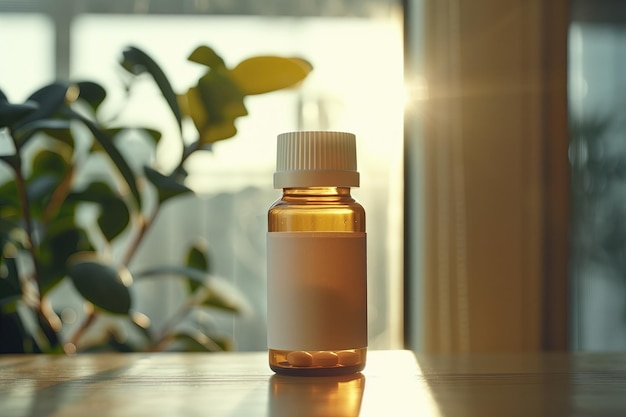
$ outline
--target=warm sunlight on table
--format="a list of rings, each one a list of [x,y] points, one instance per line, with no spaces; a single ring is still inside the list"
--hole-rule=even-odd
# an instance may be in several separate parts
[[[626,409],[626,354],[577,354],[555,353],[503,354],[432,354],[415,356],[409,351],[374,351],[369,353],[368,362],[365,372],[349,377],[290,377],[274,375],[267,367],[267,353],[182,353],[84,354],[73,356],[49,355],[0,355],[0,417],[39,416],[152,416],[232,416],[305,417],[309,416],[340,417],[368,416],[372,417],[521,416],[623,416]]]

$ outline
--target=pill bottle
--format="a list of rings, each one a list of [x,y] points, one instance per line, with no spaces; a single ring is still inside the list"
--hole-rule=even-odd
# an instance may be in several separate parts
[[[356,169],[356,138],[352,133],[319,131],[285,133],[278,136],[276,171],[274,175],[274,188],[283,190],[282,197],[271,206],[268,213],[267,255],[268,291],[267,299],[269,364],[273,371],[280,374],[305,376],[344,375],[360,372],[365,366],[367,346],[367,279],[365,210],[351,195],[351,187],[359,187],[359,174]]]

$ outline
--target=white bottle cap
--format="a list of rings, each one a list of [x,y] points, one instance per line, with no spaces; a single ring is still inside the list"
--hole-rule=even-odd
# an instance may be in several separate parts
[[[359,187],[359,175],[356,162],[356,139],[354,134],[342,132],[318,131],[302,131],[285,133],[278,135],[277,152],[277,167],[274,176],[274,188],[315,187]]]

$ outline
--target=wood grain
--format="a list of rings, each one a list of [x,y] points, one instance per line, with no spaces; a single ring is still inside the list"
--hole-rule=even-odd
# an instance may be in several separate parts
[[[393,417],[410,416],[626,416],[626,354],[576,354],[554,353],[504,354],[432,354],[415,356],[407,351],[370,351],[366,371],[353,377],[323,377],[313,378],[276,376],[268,369],[266,353],[183,354],[103,354],[68,356],[27,355],[0,356],[0,417],[37,416],[205,416],[272,416],[347,416]]]

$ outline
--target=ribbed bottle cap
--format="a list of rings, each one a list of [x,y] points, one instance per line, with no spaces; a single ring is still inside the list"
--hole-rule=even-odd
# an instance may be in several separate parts
[[[283,188],[325,186],[332,187],[359,187],[359,175],[356,162],[356,139],[354,134],[342,132],[318,131],[302,131],[285,133],[278,135],[277,152],[277,167],[274,176],[274,188]]]

